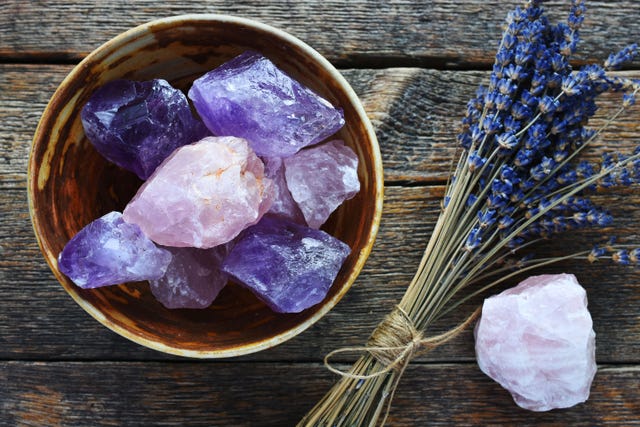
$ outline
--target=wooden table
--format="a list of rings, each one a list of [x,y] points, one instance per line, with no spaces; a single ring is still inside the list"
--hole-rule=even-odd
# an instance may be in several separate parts
[[[0,425],[221,425],[293,425],[329,388],[336,378],[321,365],[323,355],[337,347],[361,345],[373,328],[401,297],[430,235],[455,147],[455,133],[466,102],[481,81],[486,80],[506,11],[520,2],[491,0],[293,1],[135,1],[3,0],[0,15]],[[65,75],[86,53],[127,28],[160,17],[204,11],[250,17],[281,28],[309,43],[339,67],[359,94],[377,130],[385,166],[386,196],[381,229],[373,252],[356,284],[340,304],[310,330],[274,349],[235,359],[206,361],[180,359],[143,348],[107,330],[76,305],[57,283],[39,252],[29,219],[26,191],[26,174],[31,138],[46,103]],[[572,409],[547,413],[530,413],[517,408],[506,392],[479,371],[474,361],[473,338],[469,330],[446,345],[414,361],[399,386],[388,425],[582,424],[640,425],[640,273],[632,268],[572,261],[546,270],[574,272],[586,288],[595,325],[599,368],[589,401]],[[603,60],[611,51],[640,38],[640,2],[630,1],[593,2],[582,34],[584,42],[576,61]],[[597,200],[609,204],[617,220],[613,229],[575,235],[544,249],[557,252],[589,246],[602,234],[629,235],[640,243],[640,189],[596,196]],[[627,148],[640,139],[640,108],[635,108],[608,131],[604,145]],[[433,330],[438,333],[455,324],[473,309],[468,305]],[[547,6],[553,18],[566,16],[568,1],[552,1]],[[613,96],[605,98],[603,114],[612,112]],[[640,78],[640,62],[636,61],[629,72]]]

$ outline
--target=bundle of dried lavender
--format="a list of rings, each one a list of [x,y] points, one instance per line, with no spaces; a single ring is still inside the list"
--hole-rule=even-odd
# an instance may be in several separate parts
[[[374,426],[389,405],[398,382],[410,359],[418,352],[428,350],[450,338],[471,321],[472,317],[460,327],[441,336],[424,338],[421,333],[436,319],[465,301],[524,271],[569,258],[597,259],[607,257],[620,264],[638,263],[640,251],[608,245],[561,257],[522,259],[516,272],[504,262],[517,251],[544,239],[575,229],[610,225],[612,218],[603,207],[595,205],[587,195],[593,189],[632,185],[640,182],[640,147],[631,154],[605,154],[598,165],[579,160],[581,155],[601,134],[602,130],[635,100],[640,83],[611,73],[636,55],[636,46],[632,45],[609,57],[604,66],[588,65],[574,71],[568,61],[578,44],[578,31],[584,19],[585,6],[581,0],[573,0],[567,23],[552,25],[545,16],[539,0],[532,0],[508,14],[507,27],[500,42],[488,87],[481,87],[468,106],[459,140],[462,151],[443,202],[443,208],[416,274],[396,310],[387,317],[374,332],[361,357],[331,390],[300,422],[300,426]],[[623,93],[620,110],[600,129],[593,130],[586,127],[595,112],[597,95],[611,91]]]

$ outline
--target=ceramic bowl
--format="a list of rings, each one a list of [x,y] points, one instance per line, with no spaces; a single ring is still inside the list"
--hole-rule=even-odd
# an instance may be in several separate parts
[[[375,133],[356,94],[338,71],[316,51],[298,39],[280,30],[251,20],[219,15],[184,15],[154,21],[129,30],[96,49],[71,71],[54,94],[44,112],[34,137],[28,173],[28,187],[31,218],[42,253],[62,286],[82,308],[101,323],[117,333],[142,345],[168,353],[191,357],[206,358],[237,356],[272,347],[302,332],[329,311],[348,290],[361,270],[371,250],[379,225],[383,195],[383,171]],[[194,79],[248,49],[261,52],[289,74],[344,110],[346,125],[337,135],[358,154],[362,189],[358,195],[341,206],[322,228],[350,245],[352,252],[341,269],[326,299],[319,304],[298,314],[275,314],[248,291],[235,284],[229,284],[207,310],[168,310],[155,300],[147,283],[131,283],[88,290],[77,287],[57,269],[57,257],[64,246],[83,226],[112,210],[122,211],[141,183],[134,175],[111,164],[100,156],[85,137],[80,118],[81,109],[92,93],[106,82],[119,78],[142,80],[163,78],[186,92]]]

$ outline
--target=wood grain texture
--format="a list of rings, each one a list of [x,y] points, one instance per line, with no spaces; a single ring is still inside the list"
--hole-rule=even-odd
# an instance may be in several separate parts
[[[56,363],[1,362],[0,379],[4,385],[0,390],[2,420],[8,425],[27,425],[104,426],[129,425],[249,426],[279,426],[294,425],[332,382],[335,377],[318,364],[256,363],[135,363],[128,362]],[[601,366],[594,382],[589,401],[568,410],[534,413],[522,410],[515,405],[506,391],[481,373],[474,364],[414,365],[409,367],[396,395],[388,422],[388,426],[449,425],[577,425],[584,426],[603,425],[640,426],[640,369],[632,366]],[[452,386],[451,378],[465,378]]]
[[[475,92],[479,84],[487,81],[489,73],[474,71],[442,71],[413,68],[390,68],[382,70],[370,70],[346,69],[341,71],[359,96],[376,130],[385,167],[385,181],[393,183],[444,183],[448,177],[457,147],[455,140],[466,103]],[[41,114],[54,91],[72,67],[67,65],[0,65],[0,118],[2,125],[0,137],[2,171],[12,179],[25,173],[31,139]],[[594,145],[594,149],[584,154],[586,159],[597,160],[603,148],[630,152],[640,138],[640,104],[623,113],[603,134],[601,142]],[[600,109],[592,121],[594,127],[600,126],[619,108],[620,94],[606,94],[600,100]],[[640,79],[640,70],[623,73]]]
[[[129,28],[157,18],[187,13],[221,13],[253,18],[285,30],[307,42],[332,61],[342,65],[387,67],[391,64],[418,64],[431,67],[474,66],[490,64],[507,11],[523,1],[475,0],[398,0],[374,2],[364,0],[338,1],[307,1],[265,2],[257,0],[184,2],[172,1],[161,3],[150,0],[120,1],[77,1],[57,0],[42,2],[25,2],[21,0],[5,0],[0,11],[0,57],[24,60],[30,58],[55,58],[59,60],[77,60],[106,41]],[[582,34],[584,42],[579,59],[603,59],[612,51],[639,39],[640,25],[635,17],[640,13],[640,5],[632,0],[589,2],[590,12],[587,16]],[[554,0],[545,5],[552,20],[564,20],[568,12],[567,1]]]

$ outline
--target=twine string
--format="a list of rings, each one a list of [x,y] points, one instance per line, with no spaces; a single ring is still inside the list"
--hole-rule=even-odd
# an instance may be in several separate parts
[[[466,319],[455,327],[439,335],[424,337],[423,332],[417,329],[409,315],[401,307],[397,307],[382,321],[374,331],[365,346],[346,347],[334,350],[327,354],[324,359],[324,365],[330,371],[343,377],[361,380],[375,378],[393,372],[397,374],[391,386],[384,417],[381,425],[384,425],[389,414],[392,401],[400,379],[412,358],[430,351],[456,337],[464,330],[477,318],[481,311],[480,306]],[[354,352],[361,353],[365,352],[370,354],[382,365],[382,369],[365,375],[356,374],[334,367],[329,360],[338,354]]]
[[[324,359],[324,364],[330,371],[342,376],[354,379],[371,379],[385,374],[393,370],[401,370],[403,364],[420,354],[430,351],[456,337],[471,323],[476,319],[480,312],[480,308],[476,309],[470,316],[457,326],[444,333],[429,337],[424,337],[423,332],[418,330],[409,316],[401,307],[397,307],[384,319],[374,331],[365,346],[346,347],[334,350],[327,354]],[[368,352],[382,365],[382,369],[366,375],[359,375],[334,367],[329,360],[340,353]]]

